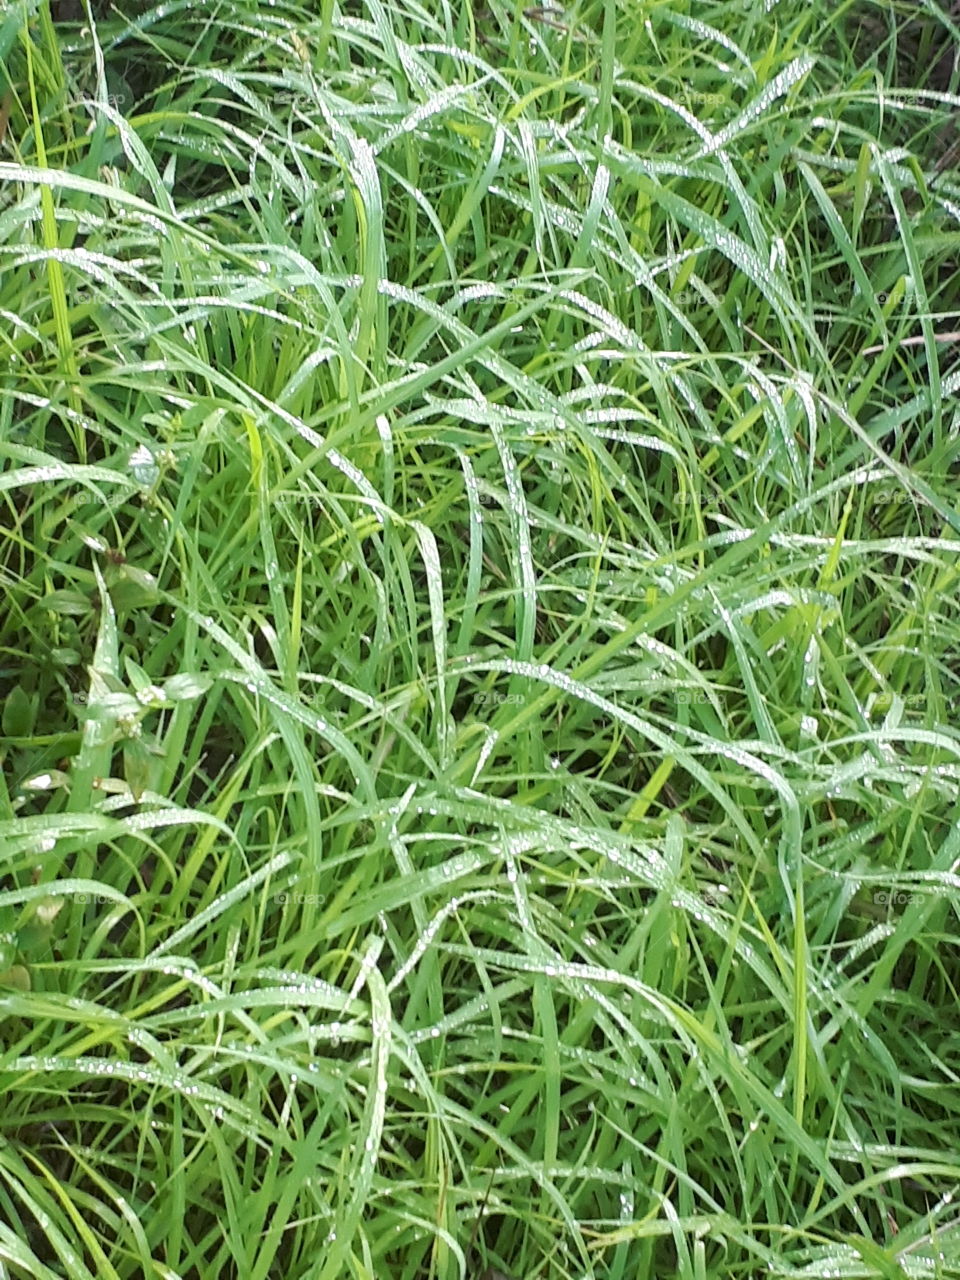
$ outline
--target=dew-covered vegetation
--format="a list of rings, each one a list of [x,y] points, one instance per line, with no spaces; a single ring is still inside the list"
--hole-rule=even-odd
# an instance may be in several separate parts
[[[602,0],[529,8],[499,0],[170,0],[7,0],[0,31],[0,1277],[84,1280],[721,1280],[960,1277],[960,877],[960,434],[957,12],[936,4]]]

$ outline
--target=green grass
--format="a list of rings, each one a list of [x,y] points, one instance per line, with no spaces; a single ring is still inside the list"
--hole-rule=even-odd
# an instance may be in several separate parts
[[[395,0],[99,4],[72,23],[42,0],[13,0],[0,19],[0,577],[0,754],[0,1277],[372,1280],[606,1280],[960,1276],[960,919],[960,425],[956,352],[960,183],[948,153],[959,75],[933,81],[937,53],[960,32],[937,6],[585,0],[554,10]]]

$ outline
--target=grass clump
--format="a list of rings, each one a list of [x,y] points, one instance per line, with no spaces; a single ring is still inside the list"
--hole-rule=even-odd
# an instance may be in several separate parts
[[[957,181],[945,129],[958,104],[956,72],[903,82],[904,59],[957,37],[955,17],[928,5],[920,37],[914,7],[584,2],[562,9],[398,3],[58,5],[19,0],[0,20],[4,116],[0,221],[3,787],[0,797],[0,1269],[10,1277],[477,1278],[489,1266],[515,1279],[960,1276],[957,1222],[958,747]]]

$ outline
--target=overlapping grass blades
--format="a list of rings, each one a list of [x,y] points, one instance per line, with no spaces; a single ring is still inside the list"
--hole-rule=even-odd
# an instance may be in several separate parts
[[[45,5],[17,4],[0,26],[7,104],[0,216],[3,789],[0,793],[0,1265],[9,1276],[475,1278],[489,1265],[520,1278],[957,1276],[958,731],[956,302],[959,189],[940,137],[958,86],[895,88],[897,54],[917,28],[895,18],[866,53],[852,8],[585,2],[562,10],[375,2],[198,6],[180,0],[55,26]],[[930,6],[926,42],[953,27]]]

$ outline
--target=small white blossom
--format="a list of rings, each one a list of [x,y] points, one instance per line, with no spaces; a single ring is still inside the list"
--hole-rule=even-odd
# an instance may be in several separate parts
[[[138,718],[134,715],[125,714],[118,717],[118,727],[125,737],[133,739],[141,737],[142,728]]]

